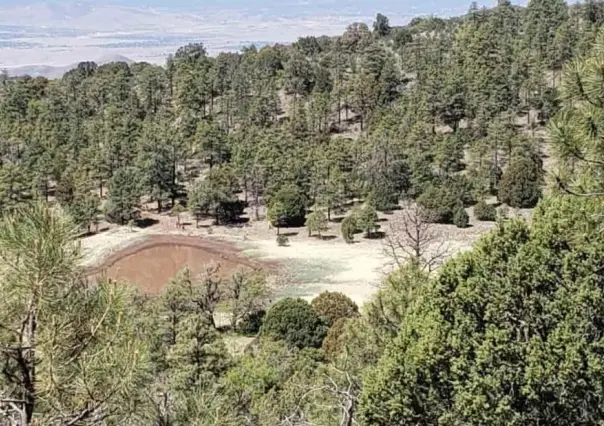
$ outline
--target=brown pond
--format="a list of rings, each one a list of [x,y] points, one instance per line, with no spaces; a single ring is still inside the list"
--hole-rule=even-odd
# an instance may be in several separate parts
[[[118,281],[132,283],[146,293],[155,294],[160,293],[166,285],[180,270],[186,266],[195,274],[202,272],[205,265],[212,262],[220,264],[220,274],[225,277],[229,276],[235,269],[242,267],[259,268],[268,266],[242,256],[238,249],[229,244],[199,237],[171,236],[154,236],[128,247],[113,254],[103,261],[101,265],[88,270],[86,276],[104,276]]]

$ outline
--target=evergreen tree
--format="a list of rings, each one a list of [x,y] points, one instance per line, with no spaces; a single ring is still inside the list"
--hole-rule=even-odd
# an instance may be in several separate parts
[[[141,193],[139,183],[140,172],[136,168],[122,168],[118,169],[108,184],[109,196],[105,210],[107,218],[110,220],[123,225],[129,221],[137,217],[137,212],[136,207],[138,206]]]

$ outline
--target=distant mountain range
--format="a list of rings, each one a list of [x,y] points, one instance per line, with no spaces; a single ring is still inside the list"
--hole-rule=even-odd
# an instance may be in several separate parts
[[[9,76],[13,76],[28,75],[32,77],[44,77],[52,79],[61,78],[63,74],[77,66],[79,62],[77,62],[70,65],[64,66],[38,65],[24,66],[12,68],[8,70],[7,69]],[[125,62],[131,65],[134,61],[122,55],[106,55],[93,61],[99,65],[101,65],[113,62]]]
[[[223,51],[237,51],[244,45],[294,41],[300,36],[341,34],[350,23],[357,21],[370,23],[378,11],[387,14],[393,24],[403,24],[415,16],[430,13],[445,15],[457,14],[468,8],[468,0],[433,0],[410,4],[400,0],[385,0],[379,4],[366,0],[246,0],[200,1],[184,0],[111,0],[104,2],[61,0],[57,1],[0,0],[0,69],[7,69],[11,75],[26,73],[54,77],[61,75],[80,61],[106,57],[120,57],[155,63],[163,63],[167,54],[175,52],[178,47],[191,42],[203,42],[211,55]]]

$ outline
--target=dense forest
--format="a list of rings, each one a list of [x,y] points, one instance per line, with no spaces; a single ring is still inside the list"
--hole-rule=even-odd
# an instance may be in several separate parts
[[[181,47],[164,65],[84,62],[57,80],[3,75],[0,81],[0,393],[0,425],[223,425],[570,425],[598,425],[604,423],[604,284],[604,205],[604,3],[592,0],[570,6],[559,0],[530,0],[524,9],[502,0],[493,9],[471,5],[467,14],[455,18],[419,17],[402,27],[391,27],[388,18],[378,13],[372,28],[355,22],[339,37],[303,37],[291,45],[255,46],[210,58],[201,43]],[[318,233],[334,215],[344,215],[341,234],[348,243],[357,231],[374,232],[377,212],[397,209],[402,202],[416,204],[426,221],[468,226],[464,207],[474,205],[480,220],[497,220],[497,226],[468,252],[456,256],[434,271],[419,248],[387,278],[372,300],[361,308],[344,294],[325,292],[310,302],[289,297],[269,305],[271,289],[261,271],[241,270],[224,279],[211,264],[199,278],[184,269],[157,298],[138,294],[132,288],[109,280],[93,283],[82,278],[81,251],[75,241],[101,221],[135,225],[144,210],[188,212],[198,220],[213,219],[218,226],[236,223],[244,212],[256,220],[268,219],[275,227],[304,225]],[[225,331],[255,337],[243,354],[234,355],[225,347]],[[512,208],[535,208],[530,222],[496,213],[492,197]],[[214,314],[219,310],[230,312],[230,326],[216,324]]]

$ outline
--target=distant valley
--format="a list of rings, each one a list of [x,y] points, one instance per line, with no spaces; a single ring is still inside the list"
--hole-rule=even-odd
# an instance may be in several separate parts
[[[445,7],[437,1],[408,6],[387,2],[377,5],[360,2],[337,3],[332,1],[260,2],[239,3],[232,1],[185,7],[154,7],[129,4],[101,4],[90,2],[54,2],[0,4],[0,69],[5,69],[11,75],[29,74],[35,76],[58,77],[80,61],[91,60],[101,63],[119,60],[163,63],[166,56],[185,44],[202,41],[211,55],[223,51],[237,51],[249,44],[263,45],[279,42],[291,42],[304,35],[337,35],[352,22],[359,21],[370,23],[377,12],[388,13],[393,24],[403,23],[415,16],[430,13],[448,15],[467,9],[467,4]]]

